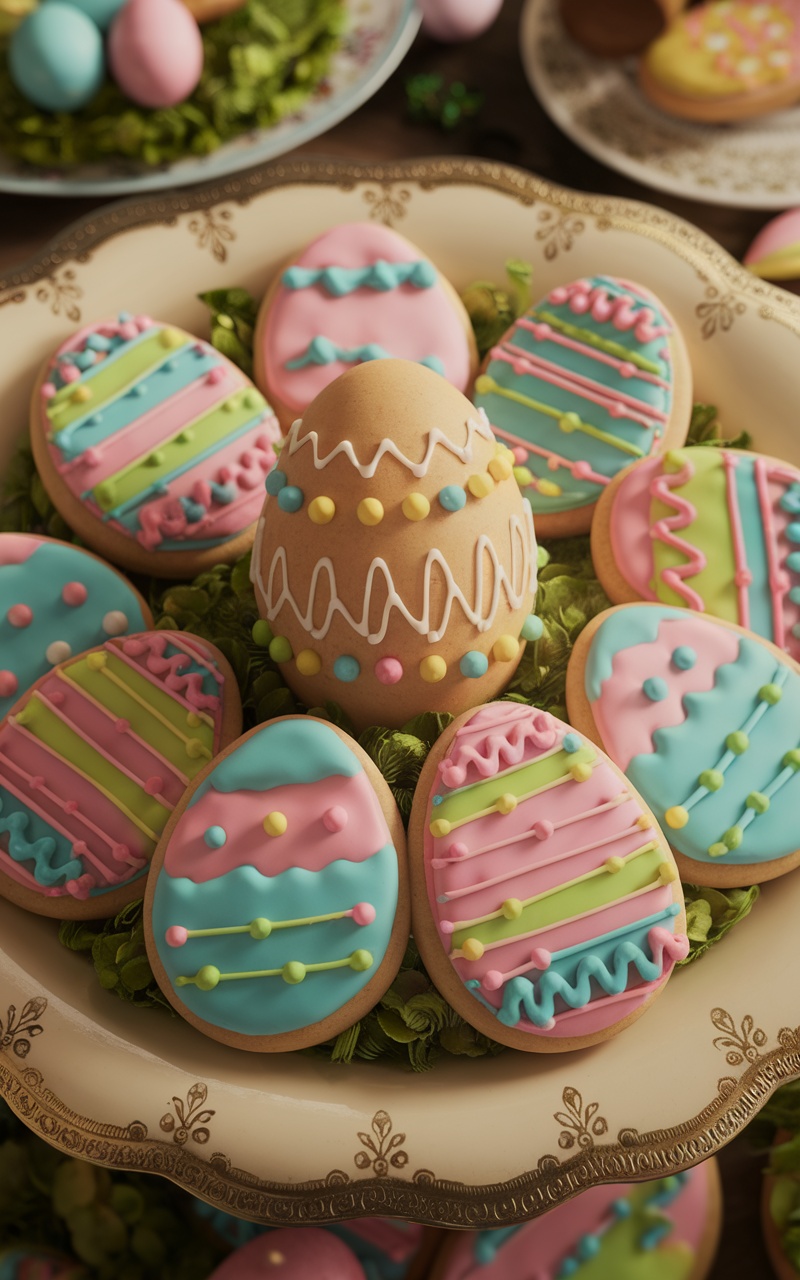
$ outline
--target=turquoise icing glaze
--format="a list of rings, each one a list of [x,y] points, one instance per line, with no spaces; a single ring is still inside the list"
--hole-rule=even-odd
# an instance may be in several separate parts
[[[656,336],[650,341],[638,342],[634,328],[618,329],[611,321],[597,322],[589,312],[575,313],[567,301],[555,303],[546,297],[517,321],[505,339],[491,351],[485,375],[476,382],[475,403],[485,410],[493,427],[506,444],[538,447],[573,464],[585,462],[594,474],[610,479],[636,458],[650,454],[665,429],[659,414],[669,416],[672,399],[672,371],[667,336]],[[562,493],[545,495],[532,486],[524,488],[535,514],[576,509],[596,502],[604,485],[563,465],[550,469],[546,458],[531,452],[526,464],[535,475],[557,485]],[[671,325],[652,297],[641,299],[611,277],[592,276],[588,284],[605,290],[614,298],[631,297],[634,312],[650,311],[653,325],[671,332]],[[510,391],[554,409],[558,415],[577,414],[581,421],[615,437],[633,448],[630,453],[578,430],[563,431],[557,417],[501,394]],[[579,335],[562,333],[563,324],[622,349],[622,356],[598,359],[591,344]],[[571,387],[555,386],[551,374],[563,382],[564,374],[590,380],[602,403],[576,393],[576,383]],[[515,367],[499,353],[510,345],[512,360],[532,354],[555,368]],[[617,413],[617,397],[623,395],[634,400],[633,411],[654,423],[646,426],[625,416],[624,407]],[[538,337],[524,324],[549,325],[555,336]],[[646,360],[649,369],[632,368],[624,353]],[[669,385],[661,386],[641,374],[651,374]],[[563,336],[570,345],[557,341]],[[621,374],[620,363],[627,365]]]
[[[749,616],[748,629],[769,639],[774,639],[774,631],[772,611],[772,593],[769,585],[770,573],[765,542],[764,522],[758,499],[752,458],[740,456],[733,472],[745,550],[747,566],[752,575],[752,582],[748,590]]]
[[[397,853],[390,843],[363,862],[336,860],[317,873],[294,867],[274,877],[266,877],[247,865],[202,884],[163,873],[158,876],[152,911],[153,936],[170,983],[180,975],[194,975],[203,965],[214,964],[222,973],[281,967],[291,959],[308,965],[344,958],[357,949],[368,949],[375,963],[363,973],[347,968],[309,973],[301,984],[289,985],[280,976],[224,982],[207,992],[194,985],[175,987],[182,1003],[198,1017],[226,1030],[249,1036],[275,1035],[298,1030],[322,1020],[354,999],[377,972],[390,941],[397,903],[398,883]],[[172,948],[164,941],[167,928],[182,923],[193,929],[218,928],[264,916],[275,921],[346,910],[362,900],[372,903],[377,915],[371,924],[359,926],[350,918],[279,931],[256,941],[249,934],[189,939],[183,947]]]
[[[344,363],[364,363],[380,359],[390,358],[392,354],[375,342],[352,348],[341,347],[323,335],[313,338],[303,354],[287,362],[285,367],[290,370],[298,370],[310,365],[328,365],[338,361]],[[444,376],[444,366],[442,360],[435,354],[421,358],[417,362]]]
[[[293,718],[274,722],[241,742],[236,749],[217,765],[197,789],[187,807],[196,805],[210,789],[226,793],[243,790],[263,792],[275,787],[298,783],[313,783],[334,775],[352,778],[363,771],[359,761],[338,734],[321,722],[307,718]]]
[[[108,639],[102,628],[103,617],[109,612],[118,611],[128,617],[130,634],[146,630],[147,626],[138,597],[127,582],[104,563],[66,543],[41,542],[23,563],[2,564],[4,535],[0,535],[0,669],[11,671],[17,677],[18,689],[12,696],[0,697],[0,719],[33,683],[52,669],[45,651],[53,641],[64,640],[75,655]],[[71,582],[80,582],[87,588],[87,599],[81,606],[68,606],[60,597],[64,586]],[[9,607],[21,603],[30,607],[34,618],[27,628],[15,628],[6,617]]]
[[[347,268],[332,266],[317,269],[292,266],[283,273],[282,282],[287,289],[298,290],[320,285],[324,291],[334,297],[345,296],[361,288],[368,288],[381,292],[387,292],[407,283],[419,289],[431,288],[436,282],[437,277],[436,270],[430,262],[424,259],[410,262],[390,262],[379,260],[367,266],[358,268]]]
[[[618,651],[633,645],[652,642],[656,639],[660,625],[665,619],[682,620],[683,613],[677,609],[649,606],[645,609],[628,608],[609,614],[593,637],[586,662],[584,678],[587,696],[593,702],[599,699],[603,683],[611,678],[614,656]]]

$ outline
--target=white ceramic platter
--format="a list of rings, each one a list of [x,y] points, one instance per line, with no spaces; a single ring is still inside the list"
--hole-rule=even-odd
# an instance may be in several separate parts
[[[188,157],[156,169],[112,160],[106,165],[77,166],[67,170],[42,170],[22,165],[0,153],[0,191],[53,196],[111,196],[172,189],[215,179],[276,158],[319,136],[355,111],[376,93],[404,58],[418,30],[421,19],[414,0],[345,0],[348,22],[342,43],[332,60],[327,77],[300,110],[271,128],[245,132],[206,157]]]
[[[422,1077],[381,1062],[342,1067],[299,1054],[258,1056],[218,1045],[167,1013],[131,1008],[102,990],[85,958],[60,948],[54,924],[0,901],[0,1091],[26,1122],[61,1149],[106,1164],[159,1172],[241,1215],[284,1223],[383,1213],[459,1227],[528,1219],[591,1183],[642,1178],[680,1169],[711,1154],[738,1132],[780,1082],[800,1073],[800,873],[766,886],[753,914],[698,964],[677,974],[649,1013],[617,1039],[580,1054],[535,1056],[509,1051],[494,1059],[448,1059]],[[353,218],[386,221],[417,243],[461,289],[475,279],[500,281],[509,256],[533,261],[537,294],[573,277],[600,271],[637,279],[660,295],[684,330],[696,373],[698,397],[717,403],[728,431],[752,430],[757,447],[800,463],[796,384],[800,365],[800,303],[755,279],[695,228],[649,206],[574,194],[512,169],[480,162],[441,160],[369,168],[320,162],[278,164],[198,191],[118,205],[68,230],[46,255],[0,285],[0,466],[23,427],[36,365],[78,325],[128,307],[204,332],[207,319],[195,293],[236,283],[261,294],[279,262],[323,228]]]
[[[731,125],[702,125],[672,117],[650,104],[638,88],[635,59],[616,61],[596,58],[580,48],[566,33],[558,15],[558,0],[526,0],[520,31],[520,51],[529,83],[552,120],[580,147],[605,164],[650,187],[688,198],[738,208],[783,209],[800,204],[800,107]]]

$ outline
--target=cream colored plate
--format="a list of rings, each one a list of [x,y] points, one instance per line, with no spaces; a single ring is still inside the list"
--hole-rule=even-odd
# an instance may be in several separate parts
[[[560,21],[556,0],[527,0],[520,31],[521,56],[528,80],[549,116],[578,146],[609,166],[652,188],[707,202],[739,208],[781,209],[800,204],[800,106],[730,125],[702,125],[670,116],[649,103],[638,88],[635,59],[616,61],[592,57],[569,38]]]
[[[753,915],[698,965],[676,975],[650,1012],[619,1038],[581,1054],[539,1056],[507,1052],[495,1060],[446,1060],[422,1078],[385,1063],[340,1067],[300,1054],[261,1057],[218,1045],[168,1014],[131,1008],[101,990],[86,960],[59,947],[54,924],[0,901],[0,1091],[28,1123],[59,1148],[95,1161],[164,1174],[238,1214],[284,1223],[342,1218],[376,1212],[458,1227],[528,1219],[593,1182],[635,1179],[677,1170],[712,1153],[737,1133],[779,1083],[800,1072],[800,873],[767,886]],[[366,168],[323,163],[283,163],[212,187],[113,207],[66,232],[48,254],[0,286],[0,466],[24,425],[35,366],[79,324],[128,308],[205,332],[208,318],[195,293],[236,283],[261,293],[277,264],[321,229],[343,220],[372,219],[392,224],[427,251],[461,289],[475,279],[502,280],[504,260],[517,256],[534,262],[536,294],[582,273],[607,272],[639,280],[662,297],[684,330],[695,368],[698,396],[717,403],[730,433],[747,427],[763,450],[800,464],[797,393],[800,358],[800,303],[754,279],[699,231],[649,206],[573,194],[515,170],[479,162],[444,160]]]

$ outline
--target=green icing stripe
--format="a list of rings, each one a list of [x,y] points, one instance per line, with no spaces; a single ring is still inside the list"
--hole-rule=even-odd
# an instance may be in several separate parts
[[[519,800],[557,781],[570,775],[571,766],[581,763],[590,763],[596,760],[596,752],[589,746],[582,746],[578,751],[571,753],[560,751],[542,760],[532,762],[516,770],[450,793],[441,804],[433,810],[433,823],[443,821],[455,825],[471,820],[483,812],[493,810],[498,799],[505,794],[512,794]]]
[[[523,405],[558,421],[573,419],[569,429],[589,436],[630,455],[639,458],[643,456],[643,451],[635,445],[582,420],[575,414],[568,415],[562,411],[515,390],[501,385],[491,376],[485,374],[480,377],[480,386],[475,388],[481,394],[494,394]]]
[[[479,924],[468,925],[452,934],[452,949],[459,949],[467,938],[474,938],[486,945],[524,935],[610,904],[656,882],[658,869],[664,860],[661,849],[649,844],[629,856],[623,867],[615,872],[606,871],[604,867],[558,887],[529,901],[517,919],[509,920],[502,915]]]
[[[548,324],[553,329],[633,365],[638,368],[659,376],[663,376],[663,368],[656,363],[622,345],[604,338],[590,330],[584,329],[561,320],[558,316],[546,311],[529,311],[526,316]]]
[[[78,383],[67,384],[58,390],[47,406],[47,415],[56,434],[76,420],[101,409],[108,400],[117,396],[167,360],[173,358],[191,339],[181,332],[181,346],[171,347],[161,340],[162,330],[158,330],[152,337],[135,344],[129,352],[106,363],[102,362]],[[75,402],[71,397],[78,386],[88,386],[92,392],[91,400]]]

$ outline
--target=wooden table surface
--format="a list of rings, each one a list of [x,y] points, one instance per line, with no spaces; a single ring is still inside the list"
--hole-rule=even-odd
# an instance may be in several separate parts
[[[492,28],[475,42],[445,47],[420,35],[403,65],[371,101],[324,136],[306,145],[296,154],[321,155],[369,161],[449,154],[476,156],[516,164],[566,186],[587,191],[636,198],[664,207],[701,227],[735,255],[740,257],[770,213],[721,208],[650,190],[610,170],[582,152],[552,124],[529,90],[520,62],[517,35],[524,0],[506,0],[500,16]],[[752,1153],[746,1140],[740,1138],[723,1152],[722,1161],[726,1207],[723,1242],[711,1280],[766,1280],[772,1274],[760,1239],[759,1206],[762,1158]],[[99,199],[59,199],[0,194],[0,273],[39,251],[60,229],[104,203]],[[405,79],[419,72],[436,72],[484,92],[485,100],[478,116],[448,134],[432,126],[411,124],[405,117]]]

